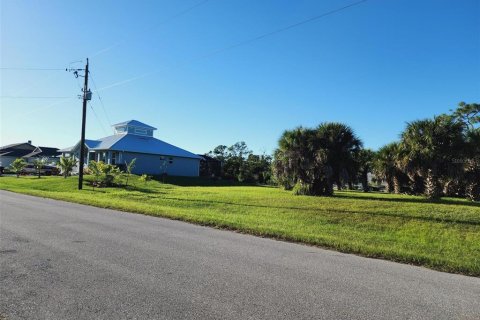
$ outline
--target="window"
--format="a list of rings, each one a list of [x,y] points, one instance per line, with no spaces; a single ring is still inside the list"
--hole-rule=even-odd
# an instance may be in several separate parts
[[[135,134],[146,135],[147,135],[147,130],[142,128],[135,128]]]
[[[117,154],[117,152],[112,152],[111,163],[113,165],[117,164],[116,163],[117,157],[118,159]]]
[[[126,127],[116,127],[117,134],[118,133],[122,133],[126,131]]]
[[[173,164],[173,157],[170,157],[169,160],[169,164]]]

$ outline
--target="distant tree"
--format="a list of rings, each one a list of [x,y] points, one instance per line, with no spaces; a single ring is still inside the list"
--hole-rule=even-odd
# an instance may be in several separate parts
[[[62,157],[64,156],[60,157],[57,167],[61,170],[63,177],[66,178],[70,175],[73,170],[73,169],[77,164],[78,161],[73,157]]]
[[[249,169],[247,165],[247,159],[252,152],[248,148],[245,142],[241,141],[236,143],[229,147],[222,145],[215,147],[213,151],[210,151],[207,155],[221,162],[222,176],[228,179],[232,179],[243,182],[249,180]]]
[[[41,176],[41,171],[46,164],[48,160],[48,158],[36,158],[35,160],[34,158],[33,165],[34,167],[38,177],[39,179]]]
[[[246,163],[245,164],[247,158],[252,152],[248,148],[245,142],[241,141],[243,142],[238,142],[233,145],[228,147],[226,157],[223,168],[225,176],[229,178],[232,178],[241,182],[246,181],[247,170]]]
[[[474,201],[480,201],[480,129],[476,128],[468,131],[466,139],[467,144],[464,161],[465,179],[466,184],[465,189],[465,194],[468,199]]]
[[[468,128],[470,130],[477,128],[480,123],[480,104],[474,103],[468,104],[464,102],[460,102],[456,110],[452,111],[452,117],[458,121],[460,121],[465,124]]]
[[[208,155],[222,162],[223,162],[226,160],[227,156],[227,151],[228,147],[224,145],[220,145],[216,147],[213,150],[208,153]]]
[[[27,164],[23,158],[17,158],[17,159],[13,161],[10,165],[10,169],[15,173],[17,178],[19,178],[20,174],[26,166]]]
[[[373,168],[373,165],[375,157],[375,152],[369,149],[363,149],[356,153],[355,156],[356,167],[358,170],[358,177],[362,185],[363,192],[371,191],[368,184],[368,174],[372,172]]]
[[[399,171],[397,164],[399,145],[399,143],[394,142],[380,148],[376,154],[374,161],[374,172],[377,178],[386,182],[386,191],[391,192],[400,193],[399,178]]]
[[[271,181],[272,173],[271,169],[272,159],[271,155],[261,154],[262,155],[249,154],[246,160],[244,167],[245,167],[244,172],[244,176],[246,181],[250,181],[262,183],[267,183]]]

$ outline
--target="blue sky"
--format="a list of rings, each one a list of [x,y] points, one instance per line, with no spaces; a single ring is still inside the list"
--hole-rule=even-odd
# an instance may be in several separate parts
[[[110,124],[135,119],[157,127],[156,137],[197,153],[205,153],[220,144],[230,145],[243,139],[254,152],[272,152],[283,130],[300,126],[314,126],[325,121],[340,121],[352,126],[367,147],[375,149],[398,138],[406,122],[446,112],[460,101],[480,102],[480,0],[446,1],[370,0],[346,10],[248,44],[214,54],[218,50],[346,5],[355,1],[249,0],[113,1],[39,1],[1,0],[1,123],[1,145],[29,140],[38,145],[65,147],[75,144],[80,136],[81,101],[75,98],[80,93],[77,81],[72,74],[61,70],[38,71],[4,69],[13,67],[66,68],[71,62],[90,57],[91,73],[106,109],[95,95],[88,110],[87,138],[94,139],[111,134]],[[67,98],[26,98],[42,96]],[[201,4],[186,13],[180,14],[197,4]]]

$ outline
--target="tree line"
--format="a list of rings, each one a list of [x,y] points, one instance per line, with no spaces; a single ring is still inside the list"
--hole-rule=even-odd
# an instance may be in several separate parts
[[[467,104],[462,101],[454,111],[431,118],[409,122],[401,134],[399,140],[386,145],[375,151],[363,147],[363,142],[347,124],[332,122],[322,123],[314,128],[301,127],[284,131],[280,138],[273,157],[265,154],[257,155],[252,153],[244,142],[239,142],[229,147],[221,144],[204,156],[215,160],[220,164],[215,171],[208,167],[208,175],[217,176],[242,182],[275,183],[288,190],[293,190],[294,194],[325,196],[333,195],[335,187],[339,190],[346,188],[352,189],[359,184],[366,193],[373,187],[368,180],[384,184],[387,192],[424,195],[431,200],[436,200],[443,196],[465,197],[480,202],[480,104]]]
[[[236,181],[241,182],[259,183],[263,184],[272,183],[272,173],[271,168],[272,156],[265,154],[254,154],[248,147],[245,142],[241,141],[234,144],[228,147],[224,145],[219,145],[205,155],[206,161],[202,171],[204,176],[219,177]],[[214,158],[215,162],[207,161]]]

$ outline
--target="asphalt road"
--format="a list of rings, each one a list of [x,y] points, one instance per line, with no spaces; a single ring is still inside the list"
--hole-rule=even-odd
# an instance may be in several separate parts
[[[305,319],[480,319],[480,279],[438,272],[419,267],[360,257],[312,247],[250,236],[158,218],[21,195],[0,191],[1,206],[0,225],[0,314],[9,319]]]

